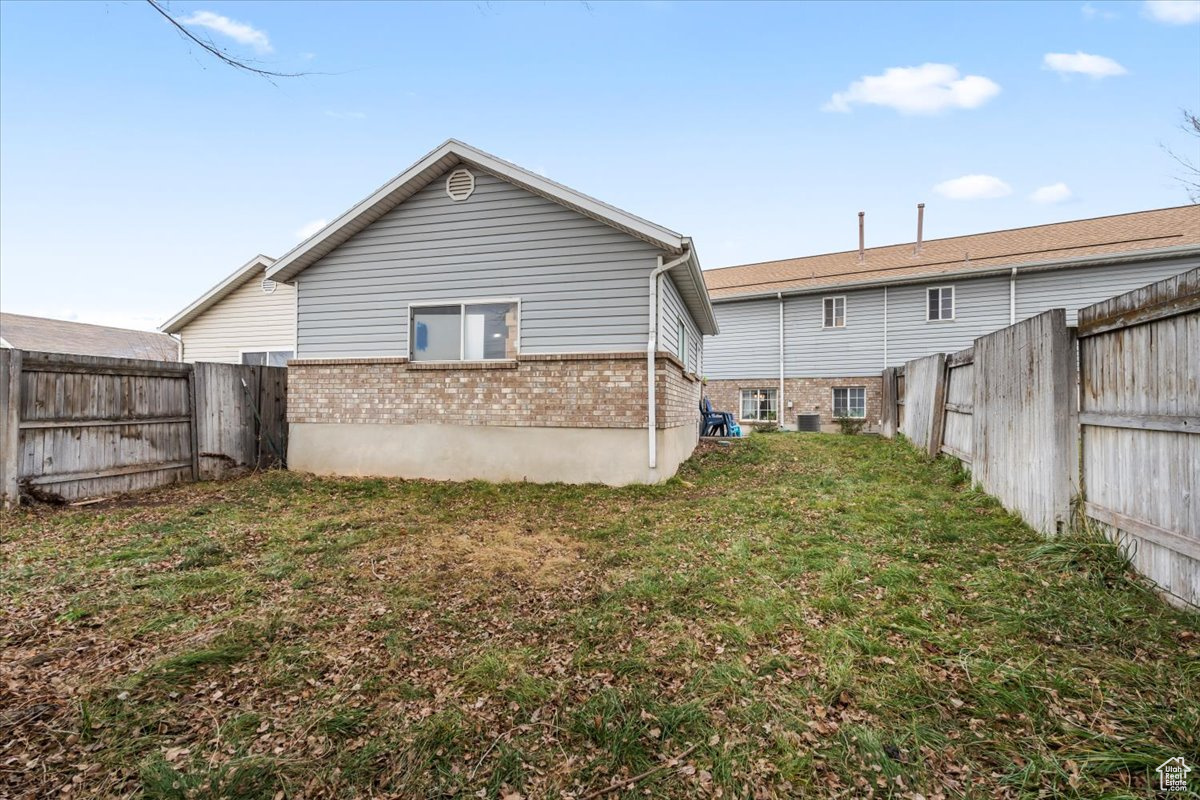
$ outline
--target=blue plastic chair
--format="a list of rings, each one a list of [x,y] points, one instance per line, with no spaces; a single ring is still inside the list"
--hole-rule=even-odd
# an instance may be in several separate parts
[[[735,424],[732,413],[726,412],[718,412],[713,410],[710,400],[706,396],[701,403],[701,411],[703,416],[702,435],[707,436],[729,436]]]

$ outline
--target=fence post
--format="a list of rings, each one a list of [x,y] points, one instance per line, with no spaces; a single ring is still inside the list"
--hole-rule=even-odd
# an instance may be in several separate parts
[[[15,507],[19,502],[20,398],[22,360],[22,352],[17,349],[0,349],[0,452],[0,494],[5,508]]]
[[[946,412],[945,407],[945,402],[949,368],[945,354],[940,354],[934,376],[935,382],[933,397],[933,418],[931,422],[929,448],[929,455],[934,458],[939,456],[943,442]]]
[[[198,481],[200,476],[198,427],[200,423],[197,400],[197,385],[196,366],[192,364],[186,374],[186,385],[188,410],[191,459],[191,472],[193,481]]]
[[[897,429],[898,421],[897,393],[895,368],[885,368],[882,373],[882,396],[881,401],[882,409],[881,432],[885,438],[894,438]]]

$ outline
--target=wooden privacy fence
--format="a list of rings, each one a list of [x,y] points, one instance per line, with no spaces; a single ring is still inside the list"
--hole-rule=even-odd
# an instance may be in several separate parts
[[[6,506],[18,503],[22,495],[36,499],[71,501],[126,492],[182,481],[219,477],[230,469],[282,463],[285,451],[286,368],[214,364],[189,364],[34,352],[0,349],[0,493]]]
[[[1137,569],[1175,596],[1200,606],[1200,268],[1080,310],[1079,317],[1081,449],[1085,489],[1084,512],[1126,545]]]
[[[1181,602],[1200,607],[1200,268],[1187,273],[1080,310],[1078,331],[1066,326],[1064,309],[1052,310],[975,340],[971,348],[949,355],[935,354],[883,372],[883,397],[894,406],[883,410],[885,436],[896,429],[930,454],[952,454],[971,470],[974,481],[1043,534],[1054,534],[1070,524],[1078,499],[1085,513],[1127,546],[1136,568]]]

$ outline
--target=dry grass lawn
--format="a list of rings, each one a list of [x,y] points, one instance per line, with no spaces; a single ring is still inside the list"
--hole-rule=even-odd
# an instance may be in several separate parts
[[[0,797],[693,797],[1147,797],[1157,764],[1171,756],[1200,757],[1200,623],[1170,609],[1134,580],[1117,550],[1087,534],[1046,542],[977,491],[949,463],[929,463],[904,444],[865,437],[760,434],[731,448],[705,447],[666,486],[625,488],[320,479],[282,472],[153,492],[118,504],[14,512],[0,518]],[[650,772],[610,793],[605,787]]]

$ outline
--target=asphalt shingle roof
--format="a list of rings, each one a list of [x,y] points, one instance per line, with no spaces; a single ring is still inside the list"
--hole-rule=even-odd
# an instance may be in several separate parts
[[[176,340],[166,334],[81,323],[8,313],[0,313],[0,335],[12,348],[34,351],[166,361],[178,361],[178,346]]]
[[[924,241],[919,256],[913,242],[866,249],[862,262],[856,250],[707,270],[703,273],[710,293],[714,299],[827,286],[1001,267],[1200,244],[1200,205],[1185,206]]]

